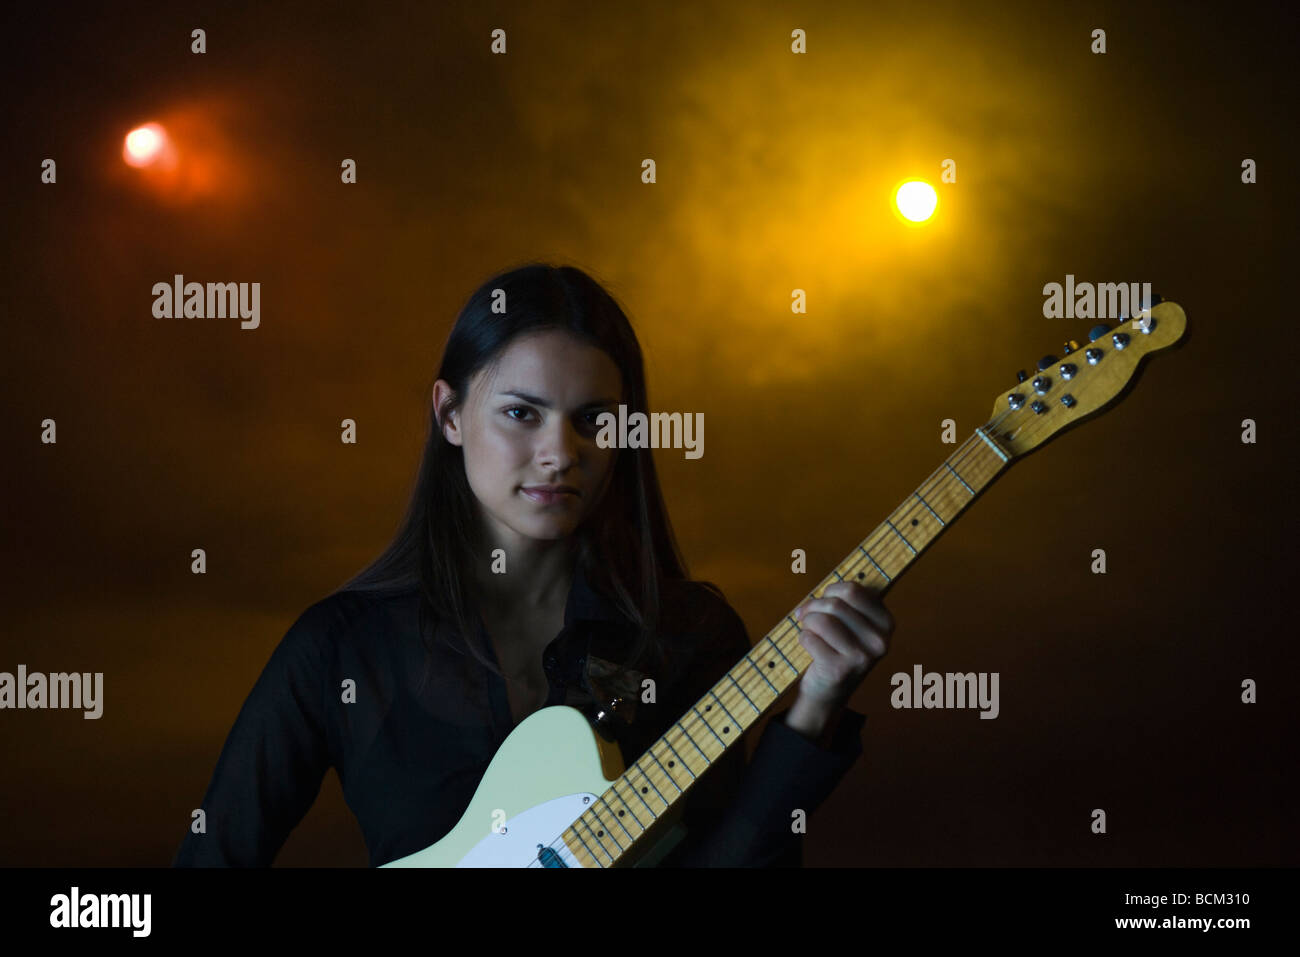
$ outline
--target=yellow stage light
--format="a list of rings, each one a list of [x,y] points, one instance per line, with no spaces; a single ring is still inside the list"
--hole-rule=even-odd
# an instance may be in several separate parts
[[[932,216],[938,204],[938,197],[934,188],[924,181],[913,180],[904,183],[898,187],[895,196],[895,205],[899,213],[907,220],[914,223],[924,222]]]

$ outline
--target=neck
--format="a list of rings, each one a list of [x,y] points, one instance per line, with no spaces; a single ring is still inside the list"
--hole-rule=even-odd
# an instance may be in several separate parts
[[[577,552],[570,540],[539,541],[526,539],[507,544],[488,538],[486,548],[482,549],[483,559],[477,563],[475,579],[480,593],[492,607],[525,613],[554,607],[565,602],[571,586]]]

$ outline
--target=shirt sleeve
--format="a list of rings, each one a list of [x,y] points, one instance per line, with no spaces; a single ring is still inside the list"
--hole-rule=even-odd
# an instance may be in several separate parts
[[[802,831],[794,828],[801,809],[804,825],[846,774],[862,752],[860,733],[866,716],[847,708],[826,749],[785,724],[786,710],[773,715],[763,729],[752,758],[747,763],[743,744],[735,745],[690,789],[683,814],[686,836],[664,858],[659,866],[698,867],[802,867]],[[694,696],[681,704],[681,711],[689,707],[752,647],[742,620],[724,600],[717,616],[719,633],[713,651],[698,671],[708,683],[698,688],[691,682],[685,693]]]
[[[207,831],[195,834],[193,822],[172,864],[177,867],[212,866],[269,866],[287,838],[315,800],[331,762],[325,721],[326,679],[330,663],[330,615],[321,602],[304,611],[278,644],[244,703],[227,738],[201,806],[205,813]]]

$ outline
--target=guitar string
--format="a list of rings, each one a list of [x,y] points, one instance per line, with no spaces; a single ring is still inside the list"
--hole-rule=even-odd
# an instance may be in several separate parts
[[[958,466],[968,459],[973,452],[979,449],[987,449],[988,447],[981,436],[980,432],[990,432],[998,426],[1009,415],[1015,410],[1005,410],[990,421],[986,423],[970,436],[965,441],[955,452],[922,481],[919,487],[921,491],[927,493],[932,491],[937,488],[939,483],[935,481],[935,476],[946,471],[951,464],[953,471],[956,472],[956,466]],[[866,549],[868,553],[867,560],[867,564],[877,564],[869,556],[872,554],[878,555],[887,562],[898,550],[910,550],[906,544],[898,544],[893,540],[901,538],[900,533],[889,531],[882,531],[876,541],[867,543],[870,547]],[[793,633],[799,631],[803,630],[796,625],[789,624],[790,620],[788,615],[776,628],[781,628],[786,629],[776,634],[776,629],[768,633],[755,645],[751,647],[750,652],[746,653],[745,657],[748,658],[755,648],[764,641],[770,641],[777,647],[777,651],[783,659],[785,656],[781,652],[779,642],[787,638]],[[566,830],[574,829],[575,835],[592,858],[598,865],[603,868],[609,866],[603,863],[597,855],[593,853],[591,849],[576,830],[576,826],[586,815],[588,811],[584,811]],[[693,714],[697,725],[702,725],[709,730],[709,732],[716,736],[716,732],[701,715],[699,717],[697,708],[693,705],[690,713],[675,723],[680,724],[685,721],[690,721]],[[917,505],[915,501],[918,497],[918,493],[914,493],[905,504],[907,511],[903,512],[900,517],[900,521],[904,521],[912,516],[917,509]],[[604,833],[608,834],[608,839],[613,843],[618,850],[619,857],[626,851],[617,840],[613,838],[612,831],[608,831],[608,825],[604,825],[604,821],[600,821],[600,815],[597,813],[597,822],[602,824],[606,829]],[[591,836],[603,852],[606,857],[610,858],[611,864],[615,862],[617,858],[605,847],[603,842],[593,831]],[[556,851],[556,844],[563,842],[564,833],[563,832],[544,846],[546,848],[559,856],[560,852]],[[746,688],[742,682],[737,681],[737,685],[740,689],[742,694],[748,699],[747,691],[752,690],[756,692],[761,691],[761,685],[756,685],[752,688]],[[654,788],[654,780],[639,766],[640,757],[633,765],[647,781]],[[622,796],[618,794],[615,786],[618,782],[617,778],[605,792],[613,791],[618,800],[626,805],[627,801]],[[611,814],[617,819],[617,813],[609,804],[602,793],[597,799],[604,804]],[[735,716],[727,706],[726,702],[719,698],[719,702],[722,706],[724,711],[734,720]],[[722,756],[721,754],[711,760],[705,755],[707,763],[705,770],[707,771],[714,761],[718,760]],[[532,861],[526,866],[530,867],[537,866],[543,866],[534,854]],[[643,833],[648,830],[648,826],[640,824],[634,813],[629,810],[629,813],[633,813],[633,818],[641,828]],[[822,582],[807,595],[803,601],[810,600],[813,596],[813,592],[822,587]],[[686,790],[677,785],[676,782],[670,776],[668,779],[678,791]],[[920,495],[922,507],[929,513],[929,508],[924,502],[925,495]],[[744,678],[746,682],[752,683],[752,678],[749,677],[749,672],[745,672]],[[854,564],[863,562],[863,559],[854,556]],[[905,506],[902,506],[891,513],[891,517],[900,511]],[[860,570],[851,565],[849,569],[850,573]],[[624,774],[620,775],[620,779],[625,779],[629,776],[626,770]],[[770,684],[760,670],[760,674],[765,683]],[[629,836],[634,843],[638,836],[632,836],[629,831]],[[688,738],[691,736],[683,724],[682,730],[687,733]],[[591,831],[590,825],[585,822],[583,822],[589,831]],[[619,826],[627,830],[619,819]],[[743,727],[739,721],[735,721],[738,727]],[[1010,433],[1013,438],[1017,429]],[[652,810],[651,814],[657,820],[658,815],[654,815]],[[635,786],[631,785],[629,780],[629,784],[635,792]],[[888,541],[890,545],[883,545],[881,544]],[[595,805],[587,810],[595,810]],[[735,676],[731,676],[733,681],[736,681]],[[649,826],[653,826],[654,821],[652,821]],[[750,659],[751,664],[757,665]],[[927,487],[927,483],[934,483]],[[726,692],[727,696],[732,693]],[[730,669],[727,674],[730,676]],[[739,703],[739,700],[732,705]],[[691,784],[695,778],[693,776]],[[648,752],[652,749],[647,748]],[[657,786],[654,790],[658,791]],[[758,717],[761,717],[761,711]],[[659,743],[658,740],[653,743]],[[699,750],[698,745],[695,746]],[[658,760],[656,756],[656,764]],[[719,682],[724,679],[719,679]]]

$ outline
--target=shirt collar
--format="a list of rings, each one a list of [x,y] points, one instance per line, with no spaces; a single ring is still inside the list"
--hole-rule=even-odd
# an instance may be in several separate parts
[[[564,626],[568,628],[578,621],[605,621],[626,623],[626,619],[613,604],[597,591],[584,572],[582,562],[578,561],[575,565],[570,591],[566,603],[564,619]]]

